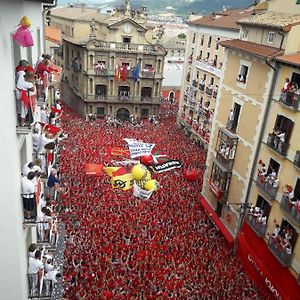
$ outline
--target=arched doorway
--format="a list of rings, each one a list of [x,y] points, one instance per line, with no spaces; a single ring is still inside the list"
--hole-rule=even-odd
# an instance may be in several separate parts
[[[170,91],[169,94],[169,100],[172,104],[174,102],[175,98],[174,91]]]
[[[129,112],[126,108],[121,108],[117,111],[116,116],[116,118],[121,121],[125,121],[129,120],[130,113]]]

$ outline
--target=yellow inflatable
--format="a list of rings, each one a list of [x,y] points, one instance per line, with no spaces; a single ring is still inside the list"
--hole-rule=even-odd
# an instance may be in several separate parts
[[[152,180],[147,181],[144,186],[144,189],[148,191],[153,190],[154,190],[154,192],[158,190],[159,188],[159,183],[154,179],[150,179]]]
[[[148,174],[148,172],[149,172],[145,166],[141,164],[139,164],[135,165],[132,169],[132,175],[135,180],[138,181],[144,180]]]

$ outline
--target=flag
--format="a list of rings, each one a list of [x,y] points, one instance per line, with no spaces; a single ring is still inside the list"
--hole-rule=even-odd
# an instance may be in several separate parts
[[[106,73],[108,80],[110,76],[110,69],[109,71],[110,68],[109,63],[106,67]]]
[[[87,163],[85,166],[85,171],[86,175],[90,175],[99,176],[101,175],[102,167],[103,169],[103,164],[91,164]]]
[[[126,139],[125,140],[128,144],[129,149],[131,158],[135,158],[141,156],[147,155],[151,155],[151,152],[155,145],[155,144],[148,143],[144,143],[136,140]]]
[[[134,180],[132,175],[131,172],[131,168],[119,167],[106,167],[102,169],[110,176],[111,176],[111,184],[113,188],[116,188],[121,189],[124,191],[128,190],[128,189],[132,188]]]
[[[137,81],[139,77],[139,72],[140,68],[138,63],[136,63],[136,66],[135,66],[133,74],[134,76],[135,81]]]
[[[126,81],[126,74],[127,66],[125,65],[123,65],[121,69],[121,76],[123,81]]]
[[[115,80],[120,80],[121,75],[120,72],[120,66],[118,65],[116,66],[115,75]]]
[[[166,171],[173,170],[171,169],[181,168],[183,166],[182,162],[181,162],[177,160],[171,160],[164,163],[153,165],[152,164],[149,168],[154,172],[160,173]]]
[[[152,156],[154,163],[157,164],[165,162],[169,160],[170,159],[166,156],[168,155],[160,154],[160,152],[158,151],[154,153],[153,152]]]
[[[108,155],[119,156],[124,156],[128,157],[130,153],[129,154],[129,150],[121,148],[122,147],[108,147],[107,146],[106,151]]]
[[[143,189],[134,181],[133,186],[133,193],[134,197],[148,199],[150,198],[154,190],[147,191]]]

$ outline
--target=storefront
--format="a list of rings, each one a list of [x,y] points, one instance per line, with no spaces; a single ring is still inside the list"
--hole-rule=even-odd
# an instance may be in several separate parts
[[[213,209],[207,201],[203,196],[200,196],[200,202],[202,206],[205,210],[207,214],[218,230],[219,230],[226,240],[229,246],[232,247],[233,245],[234,239],[232,235],[220,219],[216,212]]]
[[[248,224],[245,221],[242,229],[238,236],[238,255],[242,261],[244,266],[248,273],[258,286],[269,294],[273,299],[292,300],[300,299],[300,285],[297,284],[296,278],[292,275],[287,267],[282,266],[270,251],[267,245],[263,239],[257,236]]]

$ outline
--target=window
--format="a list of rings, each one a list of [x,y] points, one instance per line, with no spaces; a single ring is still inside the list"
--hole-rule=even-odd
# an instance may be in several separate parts
[[[211,47],[212,37],[213,36],[209,36],[208,43],[208,48],[210,48]]]
[[[275,38],[275,32],[269,32],[268,35],[267,42],[269,43],[273,43]]]
[[[96,113],[98,114],[96,115],[104,115],[105,114],[105,110],[104,107],[97,107]]]
[[[219,48],[220,39],[218,36],[216,43],[216,50],[220,49]]]
[[[249,32],[250,31],[246,28],[243,28],[242,31],[242,38],[246,39],[247,37],[248,39]]]
[[[241,108],[241,105],[234,103],[234,107],[233,108],[230,112],[228,119],[228,121],[227,128],[232,131],[235,132],[236,132],[238,124],[239,117]]]
[[[207,52],[206,55],[205,61],[208,62],[210,56],[210,52]]]
[[[143,118],[147,118],[149,115],[149,109],[141,109],[141,117]]]
[[[200,42],[200,46],[203,46],[204,42],[204,35],[202,35],[201,38]]]
[[[238,73],[237,81],[245,84],[247,81],[247,79],[249,67],[245,65],[242,65],[240,71],[239,75]]]
[[[300,4],[300,0],[297,0],[296,3],[296,4]]]
[[[195,43],[196,37],[196,33],[193,33],[192,43]]]
[[[210,79],[210,85],[213,85],[215,80],[215,79],[216,78],[212,77]]]
[[[123,43],[128,44],[130,44],[131,40],[131,38],[129,37],[123,37]]]

